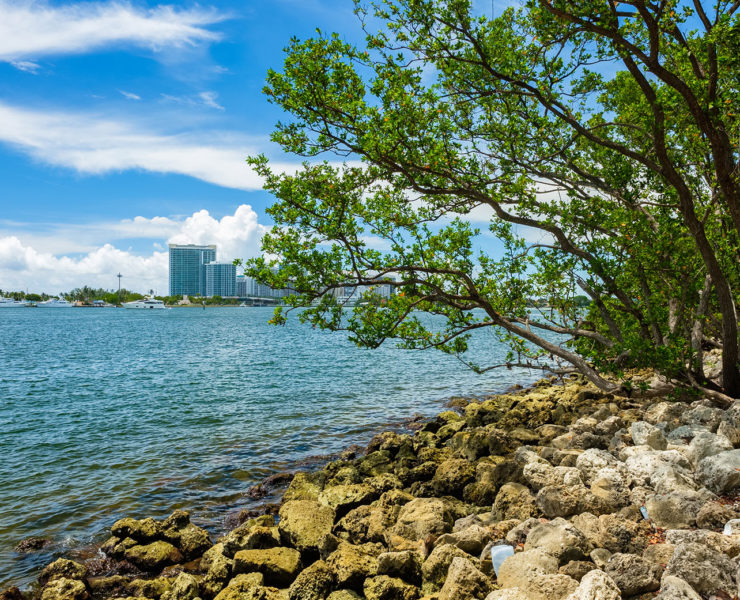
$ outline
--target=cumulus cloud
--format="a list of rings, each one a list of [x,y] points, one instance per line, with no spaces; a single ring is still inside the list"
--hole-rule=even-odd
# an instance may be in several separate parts
[[[163,48],[188,46],[220,39],[219,34],[206,27],[222,21],[227,17],[215,10],[202,8],[180,9],[163,5],[149,9],[118,1],[98,2],[81,2],[57,6],[45,1],[25,0],[0,0],[0,61],[11,62],[44,56],[87,52],[114,44],[126,44],[158,50]]]
[[[0,235],[0,289],[25,289],[38,292],[56,293],[85,285],[113,289],[117,287],[116,273],[122,272],[124,287],[138,291],[157,290],[160,294],[168,291],[168,255],[163,242],[183,244],[217,244],[217,260],[225,261],[258,255],[261,239],[267,228],[258,222],[258,216],[249,205],[239,205],[233,214],[217,219],[204,209],[182,219],[156,216],[152,218],[139,216],[114,223],[89,224],[63,229],[68,236],[72,231],[95,233],[100,236],[107,232],[108,239],[75,256],[66,256],[49,248],[60,240],[59,232],[50,232],[43,251],[38,248],[42,244],[38,235],[26,237],[22,234]],[[154,239],[152,254],[141,254],[115,247],[113,239]]]

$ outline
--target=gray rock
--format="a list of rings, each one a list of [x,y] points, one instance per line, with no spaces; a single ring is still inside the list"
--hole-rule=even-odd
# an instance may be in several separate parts
[[[590,485],[597,473],[606,467],[616,467],[619,462],[613,455],[606,451],[591,448],[586,450],[577,457],[575,465],[582,473],[583,480],[586,484]]]
[[[610,551],[604,548],[596,548],[591,552],[589,556],[599,570],[605,568],[612,555]]]
[[[740,449],[726,451],[703,459],[698,463],[696,471],[696,479],[712,491],[719,494],[723,494],[740,487]]]
[[[581,472],[577,468],[569,467],[553,467],[549,464],[536,462],[526,464],[523,470],[523,476],[525,480],[533,490],[538,491],[546,486],[551,485],[582,486]]]
[[[699,594],[708,595],[723,591],[732,597],[736,592],[735,572],[736,568],[733,562],[726,556],[698,543],[690,542],[677,545],[665,571],[664,576],[674,576],[682,578]]]
[[[607,574],[600,570],[592,570],[583,577],[578,587],[566,600],[621,600],[620,590],[611,578]]]
[[[619,553],[612,556],[606,566],[606,572],[621,590],[623,596],[627,597],[654,591],[659,588],[659,582],[660,568],[656,565],[647,561],[640,557],[630,554],[623,554]]]
[[[722,410],[711,405],[709,401],[705,404],[700,401],[693,408],[683,413],[680,420],[687,425],[704,426],[715,432],[724,413]]]
[[[711,432],[706,426],[700,425],[682,425],[677,427],[667,434],[667,438],[669,442],[674,444],[689,441],[697,434],[703,432]]]
[[[680,490],[675,492],[666,494],[649,496],[646,501],[645,506],[650,520],[659,527],[667,529],[684,529],[692,527],[696,524],[695,518],[699,511],[712,496],[707,493],[703,493],[699,491]]]
[[[562,518],[557,518],[547,523],[542,523],[534,527],[528,535],[524,550],[532,550],[539,548],[557,559],[559,564],[562,565],[573,560],[580,560],[586,557],[591,549],[590,545],[584,534],[569,522]]]
[[[687,456],[695,466],[705,458],[711,456],[733,449],[732,443],[724,436],[706,432],[700,432],[692,440],[687,451]]]
[[[635,483],[643,485],[648,485],[656,471],[663,467],[672,467],[677,471],[684,474],[690,474],[691,465],[682,454],[675,450],[657,451],[645,446],[625,448],[619,455],[624,457],[624,461]]]
[[[497,580],[498,584],[505,588],[517,588],[524,589],[529,585],[529,581],[536,575],[556,574],[558,569],[558,560],[541,549],[534,549],[517,553],[505,559],[500,567]]]
[[[696,593],[690,585],[684,580],[671,575],[662,577],[661,584],[661,590],[655,600],[702,600],[700,595]]]
[[[667,447],[667,441],[662,431],[653,425],[645,421],[637,421],[631,425],[630,431],[635,445],[646,445],[656,450],[665,450]]]

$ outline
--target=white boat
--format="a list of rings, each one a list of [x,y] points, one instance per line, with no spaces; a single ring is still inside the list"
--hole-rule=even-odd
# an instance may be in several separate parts
[[[0,308],[24,307],[28,306],[28,302],[15,300],[16,299],[10,298],[0,297]]]
[[[127,309],[167,309],[163,301],[152,298],[145,298],[139,300],[123,303],[123,307]]]
[[[37,306],[42,307],[47,307],[60,308],[71,307],[74,305],[65,299],[60,297],[58,298],[54,298],[38,303]]]

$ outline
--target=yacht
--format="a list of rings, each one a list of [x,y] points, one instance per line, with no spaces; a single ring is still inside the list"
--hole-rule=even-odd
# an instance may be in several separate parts
[[[163,301],[152,298],[145,298],[139,300],[123,303],[123,307],[127,309],[158,309],[162,310],[167,308]]]
[[[36,304],[40,307],[49,307],[58,308],[71,307],[74,305],[65,299],[60,297],[58,298],[53,298]]]
[[[28,306],[28,302],[15,300],[16,299],[10,298],[0,297],[0,308],[24,307]]]

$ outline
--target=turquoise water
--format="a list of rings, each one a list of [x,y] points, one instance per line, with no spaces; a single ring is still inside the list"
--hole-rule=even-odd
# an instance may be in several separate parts
[[[340,334],[316,331],[293,320],[280,329],[267,324],[272,309],[250,308],[178,309],[146,312],[117,309],[0,309],[0,585],[25,585],[37,576],[38,568],[60,553],[104,538],[105,530],[120,516],[165,516],[178,506],[191,511],[196,522],[217,532],[227,512],[254,504],[243,492],[268,475],[294,467],[313,456],[340,451],[353,443],[366,443],[374,433],[419,413],[428,417],[438,412],[447,398],[454,395],[482,395],[534,380],[538,373],[500,370],[477,376],[452,357],[436,352],[404,352],[389,345],[378,350],[359,350]],[[47,536],[54,542],[46,552],[23,555],[13,553],[14,545],[28,536]],[[481,332],[475,339],[475,348],[490,361],[501,362],[504,352],[490,333]]]

